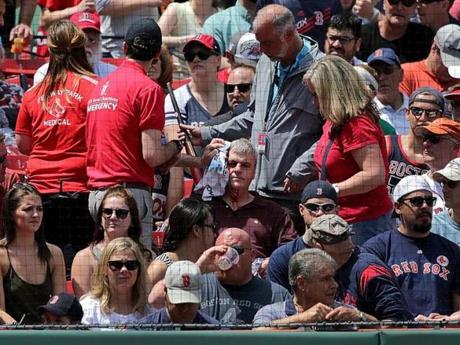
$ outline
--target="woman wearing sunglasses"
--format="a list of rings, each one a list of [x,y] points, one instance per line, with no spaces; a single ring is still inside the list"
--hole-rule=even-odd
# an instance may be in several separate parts
[[[42,317],[36,308],[47,303],[51,295],[55,295],[65,291],[65,268],[63,254],[59,248],[46,242],[42,225],[43,213],[43,206],[41,198],[35,188],[31,185],[23,183],[17,183],[7,192],[3,200],[3,238],[0,242],[0,310],[4,310],[18,322],[25,324],[35,324],[42,323]]]
[[[384,136],[379,126],[379,114],[370,95],[367,91],[358,74],[350,64],[337,56],[327,56],[313,64],[304,77],[304,82],[314,97],[314,101],[318,106],[321,114],[326,121],[323,127],[323,134],[318,143],[315,153],[314,159],[321,172],[321,179],[326,179],[333,184],[338,196],[338,203],[341,207],[338,214],[352,225],[354,233],[353,242],[359,246],[372,236],[393,228],[393,223],[391,219],[392,202],[388,194],[386,183],[388,176],[388,162]],[[342,88],[345,82],[347,86],[346,91]]]
[[[181,201],[175,206],[170,215],[169,220],[169,226],[163,246],[163,254],[159,255],[150,265],[147,272],[148,286],[153,286],[158,282],[164,278],[167,268],[174,262],[181,260],[188,260],[195,263],[203,252],[214,245],[216,228],[211,207],[197,199],[188,198]]]
[[[140,242],[140,238],[142,231],[136,202],[131,193],[121,186],[113,186],[107,190],[97,213],[97,222],[92,243],[86,248],[77,253],[72,264],[72,282],[75,295],[79,298],[90,290],[91,282],[91,277],[96,268],[102,252],[109,242],[120,237],[129,237],[140,247],[146,266],[152,261],[152,252],[143,246]]]
[[[110,242],[103,250],[94,275],[91,286],[91,292],[81,300],[81,303],[84,314],[82,320],[82,324],[102,324],[111,325],[131,323],[135,323],[152,311],[147,303],[145,285],[145,271],[144,258],[140,248],[133,240],[127,237],[120,237]]]

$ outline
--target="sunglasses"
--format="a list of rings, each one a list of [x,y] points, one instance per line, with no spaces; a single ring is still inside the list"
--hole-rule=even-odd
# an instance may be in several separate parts
[[[198,56],[198,57],[201,61],[205,61],[206,60],[211,56],[216,54],[204,51],[192,52],[194,51],[188,51],[184,53],[185,60],[188,62],[190,62],[194,61],[195,57]]]
[[[430,134],[425,134],[427,135],[423,135],[423,142],[429,141],[431,144],[437,144],[441,141],[441,137],[439,136],[434,135]]]
[[[410,204],[414,207],[422,207],[425,202],[428,207],[432,207],[434,204],[437,198],[435,197],[413,197],[411,198],[404,199],[401,201],[409,201]]]
[[[325,213],[328,212],[330,212],[334,210],[336,206],[335,204],[321,204],[323,205],[312,203],[308,203],[304,205],[309,211],[316,213],[320,210]]]
[[[388,0],[389,4],[392,5],[396,5],[400,3],[401,3],[406,7],[412,7],[416,2],[416,0]]]
[[[218,225],[214,223],[212,224],[203,224],[202,227],[206,227],[211,228],[213,232],[216,232],[218,228]]]
[[[235,245],[234,246],[230,246],[237,251],[239,255],[245,254],[244,253],[245,251],[250,249],[246,248],[245,248],[241,246]]]
[[[103,208],[102,213],[104,217],[108,218],[112,216],[115,211],[115,214],[116,218],[121,219],[126,219],[130,211],[125,209],[117,209],[107,208]]]
[[[228,93],[232,93],[236,90],[234,89],[237,88],[239,92],[243,93],[247,92],[251,89],[252,85],[252,83],[242,83],[238,84],[226,84],[226,92]]]
[[[109,267],[111,271],[118,271],[122,269],[124,267],[129,271],[133,271],[139,268],[141,263],[137,260],[129,260],[125,261],[119,260],[114,260],[112,261],[108,261],[108,267]]]
[[[435,2],[439,2],[443,0],[418,0],[417,2],[421,4],[430,4]]]
[[[355,38],[353,37],[342,36],[336,35],[326,35],[327,40],[331,42],[339,41],[342,45],[343,44],[349,43],[355,40]]]
[[[445,181],[441,182],[441,183],[443,187],[446,186],[451,189],[452,189],[456,188],[459,183],[459,181]]]
[[[412,106],[414,107],[410,107],[409,109],[414,116],[418,119],[424,114],[425,114],[427,118],[431,118],[431,119],[439,117],[443,114],[443,111],[439,109],[424,109],[416,107]]]

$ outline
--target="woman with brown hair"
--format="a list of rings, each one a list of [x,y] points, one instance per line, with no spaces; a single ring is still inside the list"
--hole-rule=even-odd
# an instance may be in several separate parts
[[[79,298],[86,293],[90,291],[91,283],[91,277],[95,271],[103,250],[111,240],[121,237],[129,237],[140,247],[144,257],[145,265],[148,265],[152,260],[153,256],[151,251],[143,246],[140,242],[140,238],[142,230],[136,202],[132,194],[127,190],[120,186],[113,186],[107,190],[97,212],[97,218],[95,231],[93,235],[93,240],[89,246],[77,253],[73,261],[71,274],[73,287],[75,295]]]
[[[71,259],[76,251],[85,247],[90,238],[90,230],[94,226],[88,210],[88,193],[87,189],[85,127],[87,102],[90,94],[97,82],[86,57],[85,48],[86,37],[82,30],[68,20],[62,20],[52,24],[48,31],[48,46],[50,54],[49,68],[44,80],[26,92],[19,113],[16,128],[16,137],[19,150],[24,154],[29,155],[28,166],[28,177],[31,184],[35,186],[43,197],[45,208],[45,217],[44,221],[47,239],[62,248],[66,247],[67,268],[70,268]]]
[[[41,305],[47,304],[50,296],[63,292],[65,288],[65,275],[63,254],[59,248],[46,242],[42,225],[43,211],[42,201],[36,189],[31,185],[23,183],[17,183],[7,192],[3,200],[3,227],[6,235],[0,242],[0,310],[4,310],[18,322],[22,320],[22,324],[35,324],[43,322],[41,316],[37,309]]]

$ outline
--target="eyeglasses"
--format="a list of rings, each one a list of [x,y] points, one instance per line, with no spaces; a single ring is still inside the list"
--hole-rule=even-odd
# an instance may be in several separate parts
[[[334,210],[336,206],[335,204],[322,204],[308,203],[304,205],[309,211],[316,213],[320,210],[325,213],[328,212],[330,212]]]
[[[424,109],[417,107],[413,107],[415,106],[409,108],[409,109],[414,116],[418,119],[419,118],[424,114],[425,114],[427,118],[431,118],[431,119],[439,117],[443,114],[443,111],[440,109]]]
[[[409,201],[410,205],[414,207],[422,207],[425,202],[428,207],[432,207],[437,199],[436,197],[414,197],[405,199],[401,200],[404,201]]]
[[[7,154],[6,154],[2,156],[0,156],[0,164],[3,164],[7,159]]]
[[[214,223],[212,224],[203,224],[202,227],[206,227],[211,228],[213,232],[216,232],[218,228],[218,225]]]
[[[252,83],[242,83],[238,84],[227,84],[226,87],[226,92],[228,93],[232,93],[236,90],[234,89],[237,88],[239,92],[244,93],[250,90],[252,86]]]
[[[456,188],[459,183],[459,181],[452,181],[448,180],[450,181],[445,181],[441,182],[441,183],[443,187],[447,186],[448,188],[452,189]]]
[[[244,254],[245,251],[250,249],[248,248],[246,248],[238,245],[234,245],[230,247],[234,249],[238,252],[239,256],[240,255]]]
[[[103,208],[102,213],[104,217],[108,218],[112,216],[115,211],[115,217],[122,220],[127,218],[127,217],[130,212],[129,210],[123,209],[117,209],[107,208]]]
[[[423,142],[429,141],[431,144],[437,144],[441,141],[441,137],[439,136],[428,134],[427,135],[423,135]]]
[[[195,61],[194,60],[197,55],[198,57],[201,61],[205,61],[206,60],[211,56],[216,54],[204,51],[192,52],[194,51],[188,51],[183,53],[186,61],[189,62]]]
[[[409,7],[413,6],[416,2],[416,0],[388,0],[389,4],[392,5],[396,5],[400,3],[402,3],[405,7]]]
[[[346,44],[351,42],[355,40],[355,38],[353,37],[344,36],[334,35],[326,35],[327,40],[328,40],[331,42],[339,41],[342,44]]]
[[[122,269],[124,267],[129,271],[133,271],[139,268],[141,263],[137,260],[110,260],[112,261],[108,261],[108,267],[109,267],[111,271],[118,271]]]
[[[435,2],[439,2],[443,0],[417,0],[418,3],[423,4],[430,4]]]

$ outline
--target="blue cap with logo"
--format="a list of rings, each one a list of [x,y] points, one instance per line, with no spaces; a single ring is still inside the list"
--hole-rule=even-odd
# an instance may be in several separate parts
[[[375,51],[368,57],[367,62],[370,65],[375,62],[383,62],[390,65],[396,65],[400,66],[400,62],[399,58],[393,49],[389,48],[380,48]]]

